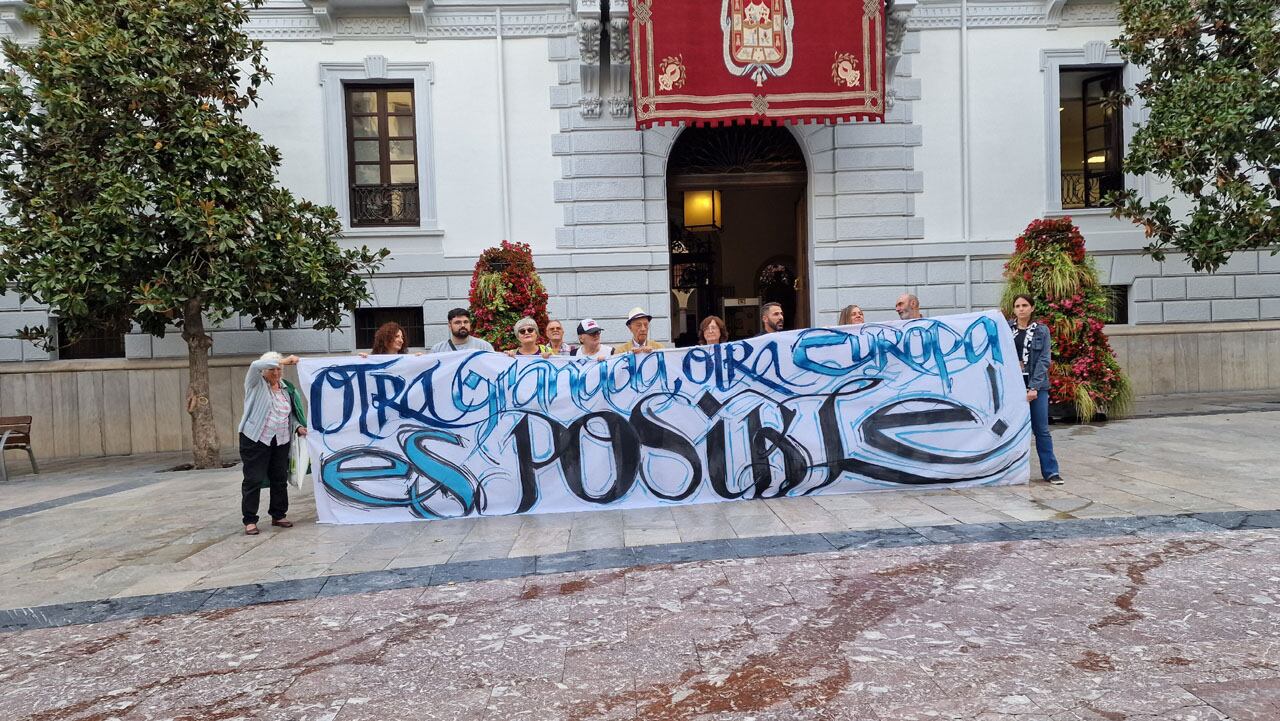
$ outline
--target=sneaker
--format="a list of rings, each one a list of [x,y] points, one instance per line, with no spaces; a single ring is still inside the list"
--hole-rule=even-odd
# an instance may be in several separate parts
[[[1065,483],[1064,479],[1058,474],[1054,474],[1047,479],[1046,478],[1047,482],[1053,485],[1064,485]]]

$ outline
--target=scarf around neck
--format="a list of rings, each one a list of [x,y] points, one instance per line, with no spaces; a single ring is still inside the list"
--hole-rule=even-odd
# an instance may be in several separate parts
[[[1027,368],[1034,332],[1038,325],[1034,320],[1030,322],[1025,330],[1026,336],[1021,352],[1021,356],[1020,360],[1022,371],[1024,375],[1029,375],[1030,371]],[[1015,320],[1010,324],[1015,333],[1020,330],[1017,326],[1017,321]]]

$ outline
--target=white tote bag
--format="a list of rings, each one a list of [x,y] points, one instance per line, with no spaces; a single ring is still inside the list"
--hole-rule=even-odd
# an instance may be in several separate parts
[[[303,481],[310,472],[310,459],[305,437],[296,437],[291,445],[288,480],[288,484],[295,489],[301,489]]]

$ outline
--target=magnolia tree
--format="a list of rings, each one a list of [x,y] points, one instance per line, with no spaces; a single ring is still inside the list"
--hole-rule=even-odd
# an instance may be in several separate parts
[[[487,249],[480,255],[474,268],[470,291],[470,302],[476,333],[500,350],[513,348],[517,345],[512,330],[515,322],[524,317],[530,317],[537,323],[540,337],[544,338],[547,322],[547,293],[536,271],[530,246],[526,243],[513,243],[503,240],[500,246]]]
[[[1108,293],[1099,281],[1093,259],[1086,254],[1084,238],[1068,217],[1033,221],[1016,240],[1015,251],[1005,267],[1006,282],[1001,307],[1010,318],[1015,295],[1028,294],[1036,300],[1032,318],[1050,328],[1053,344],[1049,375],[1051,403],[1074,406],[1076,418],[1087,423],[1098,413],[1122,415],[1133,401],[1130,383],[1117,362],[1102,327],[1110,320]]]
[[[1280,18],[1276,0],[1120,0],[1118,11],[1123,31],[1115,43],[1128,62],[1144,67],[1147,75],[1136,87],[1150,114],[1135,134],[1124,163],[1129,173],[1153,175],[1167,180],[1191,206],[1185,213],[1170,197],[1146,200],[1132,190],[1113,196],[1117,214],[1141,225],[1151,240],[1148,250],[1159,261],[1169,249],[1184,253],[1194,270],[1217,270],[1235,251],[1266,248],[1280,243],[1280,60]]]
[[[191,416],[195,466],[203,468],[220,464],[218,435],[209,401],[208,358],[212,342],[205,325],[239,314],[251,317],[255,328],[291,327],[301,315],[320,329],[337,328],[344,314],[369,296],[363,277],[377,268],[388,251],[345,250],[335,241],[341,227],[333,210],[298,199],[275,183],[280,154],[245,125],[242,116],[269,77],[261,45],[239,29],[259,0],[31,0],[25,19],[38,31],[38,40],[26,47],[5,41],[3,51],[9,67],[0,80],[0,279],[22,296],[47,304],[57,320],[60,343],[93,329],[136,326],[159,337],[178,327],[189,349],[188,410]],[[53,337],[49,328],[32,326],[22,337],[48,345]]]

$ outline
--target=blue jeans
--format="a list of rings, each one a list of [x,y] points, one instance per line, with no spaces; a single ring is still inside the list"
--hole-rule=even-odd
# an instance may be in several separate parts
[[[1034,401],[1030,401],[1030,415],[1037,453],[1043,478],[1047,479],[1059,473],[1059,466],[1054,453],[1053,444],[1049,429],[1049,418],[1048,414],[1049,400],[1049,392],[1045,390],[1039,390]]]

